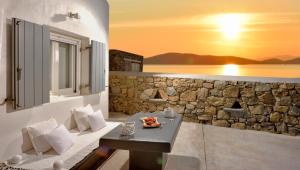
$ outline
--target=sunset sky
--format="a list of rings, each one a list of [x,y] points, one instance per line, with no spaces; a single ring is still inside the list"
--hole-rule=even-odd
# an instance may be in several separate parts
[[[109,0],[110,6],[110,48],[123,50],[143,55],[146,57],[168,52],[174,52],[219,55],[232,55],[256,59],[263,59],[281,55],[281,59],[288,59],[288,56],[300,56],[300,0]]]

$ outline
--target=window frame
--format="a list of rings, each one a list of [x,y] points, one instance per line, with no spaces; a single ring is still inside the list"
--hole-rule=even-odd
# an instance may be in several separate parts
[[[50,43],[55,42],[53,43],[58,42],[57,43],[54,48],[53,44],[51,47],[52,54],[51,52],[52,57],[51,64],[51,85],[50,94],[53,95],[72,96],[79,95],[80,93],[80,89],[81,59],[81,40],[72,37],[50,32]],[[74,45],[75,50],[71,50],[70,49],[70,53],[75,51],[75,54],[71,54],[72,56],[72,73],[71,86],[70,88],[60,89],[59,87],[59,57],[53,55],[52,53],[55,51],[57,56],[57,50],[59,50],[59,43],[64,43],[72,45]],[[56,58],[58,58],[58,59],[54,59],[53,56]]]
[[[141,72],[141,67],[142,63],[141,61],[128,58],[124,58],[125,64],[125,68],[128,63],[129,64],[128,66],[129,68],[128,69],[124,68],[128,71],[133,72]],[[134,64],[138,64],[139,65],[138,70],[135,70],[135,68],[138,68],[133,66]],[[126,63],[127,61],[127,64]]]
[[[140,72],[141,63],[135,62],[131,62],[131,71],[134,72]]]

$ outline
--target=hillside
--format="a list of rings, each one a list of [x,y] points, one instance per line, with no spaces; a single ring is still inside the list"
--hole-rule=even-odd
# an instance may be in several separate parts
[[[269,59],[261,61],[261,64],[281,64],[285,61],[276,58],[272,58],[270,59]]]
[[[292,59],[284,62],[287,64],[300,64],[300,57]]]
[[[246,64],[300,64],[300,58],[296,58],[291,60],[284,61],[279,59],[274,58],[262,61],[253,60],[234,56],[225,56],[205,55],[201,55],[185,53],[166,53],[162,54],[147,58],[144,59],[144,64],[155,64],[160,65],[158,64],[165,65],[169,64],[172,65],[213,65],[234,64],[239,64],[241,65]]]

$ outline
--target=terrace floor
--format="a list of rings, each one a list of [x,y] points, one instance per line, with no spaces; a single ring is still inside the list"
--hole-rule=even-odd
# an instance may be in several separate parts
[[[183,122],[181,126],[172,151],[169,155],[165,170],[249,170],[300,170],[300,137],[296,137],[283,135],[278,135],[265,132],[261,132],[245,130],[240,130],[229,128],[225,128],[199,124],[195,123]],[[129,151],[119,150],[98,170],[127,170],[128,168]],[[115,121],[121,121],[126,120],[127,116],[121,113],[110,113],[110,120]]]

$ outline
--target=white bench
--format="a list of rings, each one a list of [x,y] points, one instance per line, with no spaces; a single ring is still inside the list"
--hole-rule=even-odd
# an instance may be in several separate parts
[[[115,122],[107,122],[107,126],[97,132],[93,132],[89,130],[81,133],[77,130],[70,130],[71,134],[75,137],[75,143],[71,148],[61,155],[58,155],[53,149],[47,152],[40,156],[37,156],[34,150],[31,150],[27,152],[22,154],[23,160],[20,164],[16,165],[9,165],[14,168],[18,168],[34,170],[53,170],[53,163],[59,160],[64,161],[64,169],[70,169],[92,152],[99,147],[99,139],[107,133],[119,125],[121,123]],[[1,170],[1,165],[0,168]]]

